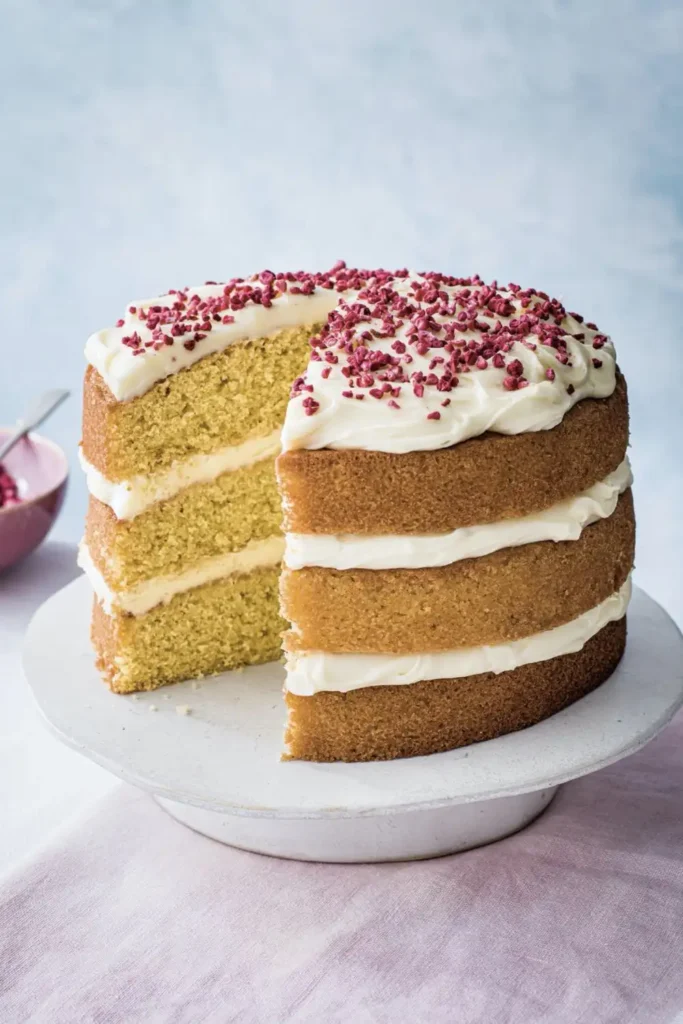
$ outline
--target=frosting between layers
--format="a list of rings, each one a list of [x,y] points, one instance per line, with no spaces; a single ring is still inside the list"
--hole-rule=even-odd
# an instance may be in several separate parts
[[[83,569],[104,609],[109,613],[116,609],[136,616],[143,615],[159,604],[167,604],[178,594],[233,574],[244,574],[260,568],[275,566],[281,561],[284,548],[283,537],[277,536],[258,541],[252,541],[239,551],[226,553],[204,560],[181,573],[158,577],[143,582],[127,590],[113,591],[94,562],[85,541],[80,544],[78,555],[78,565]]]
[[[356,535],[286,534],[284,562],[293,571],[312,565],[337,570],[360,569],[372,570],[429,568],[448,565],[463,559],[485,556],[500,549],[548,540],[558,542],[578,539],[584,527],[601,519],[608,518],[615,510],[619,497],[632,483],[632,474],[629,462],[626,458],[614,472],[579,495],[530,516],[457,529],[449,533],[429,535]]]
[[[156,474],[140,475],[122,481],[110,481],[86,459],[79,446],[79,459],[86,476],[89,493],[112,509],[119,520],[131,520],[156,503],[170,499],[182,490],[193,485],[211,482],[224,473],[241,469],[276,455],[280,449],[280,430],[265,437],[250,439],[237,446],[229,446],[208,454],[193,455],[186,459],[176,462],[168,469]]]
[[[286,689],[295,694],[310,696],[322,691],[345,692],[361,688],[388,685],[407,685],[421,681],[454,678],[492,672],[496,674],[579,651],[587,641],[608,624],[624,617],[631,595],[632,586],[630,576],[620,589],[600,604],[570,622],[532,636],[499,645],[457,649],[445,652],[406,655],[305,653],[287,655]]]
[[[212,329],[200,342],[190,348],[177,344],[147,348],[137,356],[132,349],[123,344],[123,338],[137,332],[143,343],[152,341],[152,331],[139,320],[137,313],[155,306],[168,307],[174,302],[175,295],[165,295],[133,302],[127,309],[122,326],[106,328],[91,335],[86,344],[84,357],[98,372],[117,400],[125,401],[143,394],[159,381],[234,343],[270,334],[285,328],[304,326],[325,320],[338,301],[338,294],[332,290],[316,288],[311,295],[285,293],[274,299],[269,307],[250,303],[234,313],[234,323],[214,322]],[[192,295],[209,298],[223,295],[223,285],[206,285],[191,290]]]

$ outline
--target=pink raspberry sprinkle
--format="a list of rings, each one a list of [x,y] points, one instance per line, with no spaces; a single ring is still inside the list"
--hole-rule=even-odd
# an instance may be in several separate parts
[[[0,508],[16,505],[21,503],[16,482],[0,462]]]

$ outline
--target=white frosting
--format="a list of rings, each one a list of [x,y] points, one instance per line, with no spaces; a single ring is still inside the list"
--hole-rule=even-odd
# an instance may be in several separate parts
[[[104,609],[110,614],[113,608],[137,616],[142,615],[156,606],[170,602],[177,594],[237,573],[247,573],[259,568],[274,566],[281,561],[284,548],[283,537],[277,536],[261,541],[252,541],[240,551],[226,553],[204,560],[181,573],[157,577],[143,582],[127,590],[119,591],[112,590],[95,564],[84,540],[79,547],[78,564],[83,569]]]
[[[596,333],[568,314],[561,323],[564,331],[584,334],[586,343],[567,337],[568,364],[561,363],[554,348],[539,343],[533,334],[514,342],[504,360],[520,359],[528,386],[510,391],[501,386],[508,370],[494,367],[459,374],[459,385],[447,394],[451,404],[443,406],[445,394],[430,386],[419,399],[409,383],[401,386],[398,410],[390,407],[387,399],[355,401],[341,396],[349,385],[337,364],[325,379],[322,373],[330,368],[324,361],[310,361],[306,376],[319,407],[314,415],[307,415],[303,403],[311,392],[298,393],[289,403],[282,439],[284,449],[310,448],[366,449],[397,453],[444,448],[489,430],[505,434],[552,429],[575,403],[588,397],[608,397],[615,388],[615,353],[609,339],[597,352],[591,345]],[[323,322],[341,299],[333,288],[315,287],[311,294],[279,293],[269,307],[250,302],[232,314],[235,322],[212,321],[212,328],[190,351],[179,337],[172,344],[146,348],[138,355],[122,341],[136,331],[142,346],[152,342],[152,330],[138,316],[140,309],[172,306],[176,296],[168,295],[132,302],[135,313],[126,312],[122,326],[103,329],[87,339],[86,360],[97,369],[116,398],[123,401],[139,396],[159,381],[236,342],[272,333],[283,328]],[[407,342],[409,323],[404,323],[391,338],[373,337],[372,349],[391,353],[395,341]],[[432,349],[422,356],[412,347],[410,372],[430,373],[430,362],[440,351]],[[206,299],[223,295],[223,285],[212,284],[193,289],[188,293]],[[407,278],[391,278],[392,289],[409,296],[411,281],[424,281],[416,273]],[[513,294],[502,289],[497,293],[511,300],[516,317],[525,312]],[[479,329],[458,334],[459,340],[482,340]],[[453,300],[464,286],[438,285]],[[359,294],[348,290],[340,301],[353,304]],[[379,320],[362,323],[361,328],[381,328]],[[546,379],[546,369],[555,371],[555,380]],[[440,419],[428,420],[426,414],[439,412]],[[442,322],[449,320],[437,312],[433,319]],[[599,357],[600,367],[593,366],[593,359]]]
[[[536,348],[530,350],[521,339],[514,342],[504,361],[520,360],[529,385],[519,390],[506,390],[502,384],[509,371],[489,365],[486,369],[459,374],[459,384],[447,394],[426,386],[423,397],[416,397],[410,384],[402,384],[397,409],[390,408],[386,399],[378,400],[365,393],[364,400],[358,401],[342,396],[349,386],[338,365],[324,378],[329,366],[324,360],[309,362],[305,380],[314,390],[294,395],[288,405],[282,437],[282,449],[357,449],[401,453],[447,447],[490,431],[508,435],[550,429],[559,424],[567,411],[582,399],[608,397],[615,389],[615,351],[610,339],[597,351],[591,344],[597,333],[567,314],[561,325],[568,334],[583,333],[586,341],[566,337],[568,364],[559,362],[555,349],[540,343],[532,333],[525,340]],[[430,362],[441,350],[431,349],[423,357],[411,346],[409,372],[431,373]],[[407,323],[389,338],[373,338],[370,348],[391,354],[396,340],[408,343]],[[320,406],[313,415],[307,415],[303,402],[311,396]],[[462,339],[480,341],[482,336],[476,329],[459,335]],[[392,286],[396,291],[408,294],[408,281],[395,281]],[[462,288],[439,286],[452,297]],[[378,321],[361,323],[359,329],[382,326]],[[519,302],[513,300],[516,317],[523,312]],[[548,368],[555,372],[555,380],[545,378]],[[428,413],[439,413],[440,419],[427,420]],[[592,364],[595,357],[603,364],[597,368]],[[445,398],[451,399],[448,406],[442,404]],[[434,320],[446,322],[439,314]]]
[[[619,467],[604,480],[592,486],[581,494],[533,515],[521,518],[457,529],[449,533],[426,535],[349,535],[287,534],[284,561],[291,570],[314,566],[339,570],[358,569],[406,569],[444,566],[463,559],[485,556],[500,549],[542,541],[566,541],[578,539],[584,527],[613,513],[620,495],[633,483],[630,463],[626,458]]]
[[[211,453],[191,456],[185,460],[174,462],[169,469],[149,475],[139,475],[129,479],[115,482],[109,480],[87,460],[79,447],[79,458],[86,475],[88,490],[96,498],[111,508],[119,520],[131,520],[156,503],[167,500],[189,486],[212,481],[224,473],[240,469],[276,455],[280,447],[280,430],[265,437],[250,439],[240,445],[226,447]]]
[[[324,321],[339,298],[335,291],[317,287],[310,296],[288,292],[274,299],[269,308],[251,303],[233,313],[234,322],[229,324],[215,322],[212,329],[190,352],[178,339],[173,345],[146,349],[143,355],[135,355],[121,340],[136,330],[143,343],[152,339],[152,331],[127,309],[123,326],[106,328],[95,333],[86,341],[85,358],[100,374],[117,400],[125,401],[143,394],[159,381],[236,342],[267,335],[287,327],[302,326]],[[173,294],[135,301],[128,305],[138,310],[158,305],[169,306],[175,301]],[[206,285],[191,289],[191,294],[205,298],[223,295],[223,285]]]
[[[425,654],[392,655],[376,654],[333,654],[316,652],[288,655],[286,687],[292,693],[307,696],[323,691],[346,692],[365,687],[406,684],[429,680],[454,678],[491,672],[500,673],[528,664],[547,660],[578,651],[607,624],[623,617],[631,596],[630,576],[620,590],[595,607],[568,623],[529,637],[499,645],[456,649],[450,651]]]

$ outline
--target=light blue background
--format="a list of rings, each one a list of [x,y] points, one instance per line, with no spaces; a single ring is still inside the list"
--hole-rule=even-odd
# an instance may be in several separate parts
[[[14,420],[29,396],[52,384],[72,387],[75,395],[44,429],[69,451],[74,469],[68,503],[56,529],[58,539],[78,540],[87,497],[76,463],[84,341],[90,332],[114,321],[130,300],[173,287],[270,268],[324,268],[340,257],[358,265],[402,265],[516,280],[554,293],[613,335],[630,386],[639,531],[637,579],[683,621],[681,509],[683,252],[683,10],[678,2],[404,2],[218,2],[17,0],[2,3],[3,52],[0,69],[2,104],[0,323],[0,423]]]

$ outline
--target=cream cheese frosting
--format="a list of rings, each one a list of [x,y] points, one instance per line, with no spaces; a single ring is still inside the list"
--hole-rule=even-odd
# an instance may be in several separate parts
[[[340,570],[357,569],[409,569],[445,566],[463,559],[485,556],[500,549],[548,540],[558,542],[578,539],[586,526],[611,515],[614,511],[620,495],[633,483],[630,463],[626,458],[614,472],[579,495],[530,516],[457,529],[451,532],[431,535],[356,535],[286,534],[284,562],[288,568],[296,570],[311,566]]]
[[[156,503],[170,499],[187,487],[212,481],[224,473],[247,467],[265,459],[274,457],[280,449],[280,430],[263,437],[250,439],[237,446],[228,446],[207,454],[194,455],[176,462],[168,469],[158,473],[138,476],[120,481],[110,481],[87,460],[79,447],[79,458],[86,477],[89,493],[112,509],[119,520],[131,520]]]
[[[236,342],[267,335],[288,327],[303,326],[324,320],[339,298],[334,292],[317,289],[313,295],[285,294],[275,299],[270,307],[248,304],[234,316],[234,321],[227,324],[219,323],[193,347],[187,349],[182,343],[155,348],[151,346],[138,356],[136,350],[123,344],[123,339],[137,333],[143,344],[151,339],[152,331],[140,323],[138,312],[167,304],[170,297],[164,296],[134,301],[128,309],[121,325],[103,329],[90,336],[85,347],[85,358],[99,373],[115,397],[124,402],[144,393],[159,381]],[[221,296],[223,285],[210,285],[192,289],[191,293],[204,299]]]
[[[310,696],[322,691],[345,692],[361,688],[388,685],[406,685],[422,681],[455,678],[491,672],[498,674],[529,664],[548,660],[578,651],[606,625],[624,617],[631,595],[631,581],[630,576],[620,589],[601,603],[570,622],[532,636],[499,645],[457,649],[445,652],[403,655],[365,654],[335,654],[316,652],[287,655],[286,689],[295,694]]]
[[[323,273],[263,271],[246,279],[235,278],[225,283],[209,282],[200,287],[172,290],[157,297],[133,301],[115,326],[98,331],[88,339],[85,351],[87,361],[98,371],[116,399],[124,401],[140,396],[161,380],[236,342],[267,335],[288,327],[301,327],[324,321],[342,293],[356,291],[379,271],[348,269],[342,260]]]
[[[343,398],[344,383],[331,378],[320,379],[321,366],[315,363],[306,377],[314,382],[316,399],[321,402],[317,417],[307,417],[298,400],[289,403],[282,435],[282,450],[302,448],[362,449],[398,454],[409,452],[444,448],[490,431],[509,435],[555,428],[577,402],[586,398],[604,398],[612,394],[615,386],[615,357],[612,347],[605,353],[600,371],[593,368],[591,354],[583,345],[571,341],[568,346],[572,356],[572,366],[558,364],[552,350],[531,352],[518,342],[514,344],[511,355],[522,362],[530,386],[522,391],[507,392],[501,387],[506,371],[493,368],[462,378],[447,408],[443,409],[442,394],[436,393],[419,399],[409,390],[401,394],[401,415],[390,419],[385,403],[368,401],[354,402]],[[427,373],[430,361],[427,356],[414,359],[415,369]],[[546,369],[553,369],[556,375],[552,382],[545,377]],[[439,412],[439,420],[428,420],[427,415]]]
[[[413,274],[392,280],[386,289],[363,289],[352,298],[343,296],[330,320],[331,326],[313,353],[306,372],[289,400],[282,438],[283,451],[301,448],[365,449],[398,454],[446,447],[490,431],[507,434],[553,429],[578,400],[607,397],[615,390],[615,349],[607,336],[541,293],[486,286],[477,279],[469,285],[444,283],[441,277],[430,292],[426,277]],[[436,293],[444,298],[431,302],[414,297]],[[362,342],[365,358],[358,358],[357,349]],[[412,313],[400,308],[404,299]],[[502,349],[494,351],[504,337]]]
[[[250,572],[257,569],[275,566],[281,561],[284,548],[284,539],[279,535],[264,540],[252,541],[241,550],[205,559],[181,573],[155,577],[126,590],[116,591],[112,590],[95,564],[85,542],[81,542],[77,558],[78,564],[84,571],[105,611],[110,613],[115,609],[137,616],[144,614],[160,604],[167,604],[178,594],[233,574]]]
[[[395,453],[443,448],[489,431],[507,434],[552,429],[578,400],[610,396],[615,386],[615,351],[608,337],[540,291],[484,284],[480,279],[397,271],[347,269],[341,262],[324,274],[275,274],[270,271],[221,284],[214,283],[133,302],[116,325],[93,334],[86,343],[86,357],[119,401],[134,399],[165,378],[234,343],[269,334],[286,327],[300,327],[328,321],[313,346],[308,370],[294,385],[282,436],[282,449],[307,448],[369,449]]]

